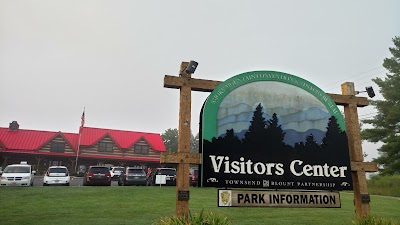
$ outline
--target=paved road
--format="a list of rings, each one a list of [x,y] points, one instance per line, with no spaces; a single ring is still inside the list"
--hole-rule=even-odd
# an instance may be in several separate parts
[[[83,186],[83,177],[71,177],[70,186]],[[43,186],[43,176],[35,176],[34,181],[33,187],[34,186]],[[111,187],[112,186],[118,186],[118,185],[117,181],[112,181]]]

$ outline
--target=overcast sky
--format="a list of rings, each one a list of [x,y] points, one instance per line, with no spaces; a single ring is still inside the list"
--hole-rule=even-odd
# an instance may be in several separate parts
[[[70,1],[41,1],[0,0],[0,127],[7,127],[11,121],[16,120],[22,129],[78,132],[83,108],[86,107],[86,126],[148,132],[162,133],[169,128],[178,128],[179,90],[163,88],[163,75],[177,75],[181,61],[195,60],[200,64],[192,77],[222,81],[240,73],[255,70],[271,70],[289,73],[303,78],[313,83],[328,93],[340,93],[340,85],[344,82],[354,82],[357,90],[365,91],[365,86],[373,86],[379,100],[379,90],[370,78],[386,76],[382,63],[384,58],[390,56],[388,48],[393,46],[392,37],[400,35],[400,1],[240,1],[232,0],[210,1]],[[199,111],[209,93],[192,92],[192,130],[195,135],[198,131]],[[363,147],[371,159],[377,156],[376,146],[364,142]],[[359,110],[360,119],[374,114],[373,106]],[[359,96],[368,96],[364,92]]]

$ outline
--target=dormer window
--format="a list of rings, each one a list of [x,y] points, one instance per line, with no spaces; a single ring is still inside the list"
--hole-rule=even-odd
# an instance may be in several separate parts
[[[53,141],[52,143],[51,141],[50,152],[55,152],[64,153],[65,151],[65,143],[61,142],[57,142]]]
[[[99,143],[99,147],[98,151],[101,152],[111,152],[113,151],[114,143],[110,142],[101,142]]]
[[[149,146],[145,145],[135,145],[134,148],[135,153],[140,154],[148,154],[149,150]]]

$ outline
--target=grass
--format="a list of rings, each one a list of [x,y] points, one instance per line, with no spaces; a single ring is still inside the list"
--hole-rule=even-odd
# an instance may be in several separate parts
[[[27,224],[38,225],[55,224],[60,225],[67,224],[92,225],[104,224],[123,225],[152,224],[158,222],[162,217],[175,215],[175,197],[176,191],[175,187],[137,187],[40,187],[18,188],[0,188],[0,224],[7,225]],[[260,207],[256,208],[232,207],[226,208],[217,206],[217,189],[211,188],[190,188],[190,211],[199,212],[203,209],[222,214],[230,219],[233,224],[247,225],[268,224],[290,225],[299,224],[351,224],[356,219],[354,210],[352,193],[341,193],[342,205],[341,209],[315,208],[268,208]],[[378,196],[371,196],[371,214],[375,216],[400,221],[400,199]]]
[[[369,193],[377,195],[393,196],[400,197],[400,175],[392,176],[383,176],[375,175],[377,176],[373,176],[367,181],[368,183],[368,189]]]

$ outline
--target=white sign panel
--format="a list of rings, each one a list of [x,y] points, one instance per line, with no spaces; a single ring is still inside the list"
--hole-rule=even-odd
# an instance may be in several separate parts
[[[156,175],[155,185],[156,184],[161,184],[159,185],[163,184],[166,184],[166,175]]]
[[[303,191],[305,192],[298,191],[294,192],[282,191],[260,191],[238,190],[219,189],[218,192],[218,206],[221,207],[296,207],[319,208],[340,208],[341,206],[340,196],[339,192],[313,191]]]

